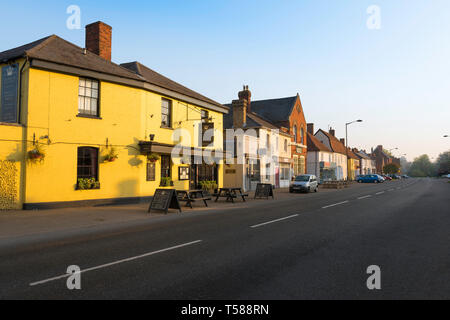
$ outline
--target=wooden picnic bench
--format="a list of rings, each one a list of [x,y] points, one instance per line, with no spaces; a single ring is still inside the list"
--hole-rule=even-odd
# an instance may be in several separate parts
[[[243,193],[242,188],[238,187],[233,187],[235,188],[220,188],[218,192],[212,195],[216,197],[215,202],[217,202],[219,198],[226,198],[226,201],[230,201],[234,203],[234,199],[236,199],[240,197],[242,198],[243,202],[247,202],[245,198],[249,196],[247,193]]]
[[[200,190],[177,190],[177,193],[178,201],[185,202],[186,202],[186,206],[188,206],[193,209],[192,203],[195,202],[199,201],[203,201],[206,207],[208,207],[208,203],[207,202],[208,200],[212,200],[210,196],[205,195],[203,190],[199,189]]]

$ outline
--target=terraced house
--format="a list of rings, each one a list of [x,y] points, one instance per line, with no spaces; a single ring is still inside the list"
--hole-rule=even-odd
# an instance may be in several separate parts
[[[169,79],[137,62],[116,64],[111,61],[112,28],[100,21],[86,26],[86,45],[82,48],[53,35],[25,45],[0,53],[1,82],[0,127],[0,208],[36,208],[85,204],[89,202],[135,201],[153,194],[157,187],[166,186],[184,189],[198,185],[201,180],[213,180],[222,185],[222,162],[211,164],[201,160],[192,163],[192,154],[197,154],[203,150],[222,150],[223,114],[229,112],[226,107]],[[172,151],[177,144],[182,144],[190,152],[183,155],[181,161],[171,158]],[[176,129],[184,129],[191,138],[186,139],[178,137]],[[207,129],[214,134],[202,135]]]

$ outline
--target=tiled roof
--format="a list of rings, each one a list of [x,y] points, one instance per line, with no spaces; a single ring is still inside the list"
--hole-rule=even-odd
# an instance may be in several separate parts
[[[273,123],[275,123],[288,120],[296,101],[297,95],[292,97],[255,101],[251,101],[251,111],[259,115],[264,118],[269,120]]]
[[[353,159],[359,160],[359,158],[349,147],[347,150],[347,157]]]
[[[329,133],[321,129],[318,131],[320,131],[327,136],[330,142],[331,147],[333,152],[343,154],[343,155],[347,155],[346,149],[344,145],[335,137]]]
[[[104,59],[97,55],[86,50],[86,55],[83,49],[55,35],[53,35],[26,45],[0,53],[0,61],[14,59],[22,57],[27,57],[79,68],[113,75],[136,80],[144,80],[132,72],[110,61]]]
[[[280,128],[279,127],[264,119],[257,114],[253,112],[247,112],[246,125],[246,127],[251,128],[262,128],[262,127],[275,130]],[[231,104],[227,104],[223,106],[225,106],[229,108],[229,112],[228,114],[224,114],[223,118],[224,120],[224,125],[223,123],[224,129],[234,128],[233,127],[233,113],[232,106]],[[282,132],[280,129],[280,134],[290,135],[288,133]]]
[[[224,107],[219,103],[214,101],[169,79],[141,64],[137,62],[128,63],[123,65],[119,65],[104,59],[97,55],[81,48],[55,35],[52,35],[31,43],[6,51],[0,53],[0,62],[5,62],[9,60],[24,57],[46,61],[68,66],[89,70],[120,77],[149,83],[214,105]]]
[[[371,160],[371,157],[367,154],[364,152],[360,150],[361,151],[356,152],[356,153],[354,152],[358,157],[363,159],[370,160]]]
[[[160,74],[153,70],[138,62],[132,62],[128,63],[121,64],[121,66],[139,75],[144,78],[147,82],[158,86],[164,88],[195,98],[199,100],[207,102],[218,106],[223,107],[223,105],[200,94]]]
[[[307,150],[310,151],[319,151],[332,152],[329,148],[322,143],[313,135],[308,132],[307,133]]]

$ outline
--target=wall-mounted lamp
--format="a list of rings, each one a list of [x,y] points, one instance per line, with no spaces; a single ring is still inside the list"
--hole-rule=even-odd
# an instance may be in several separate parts
[[[154,141],[155,135],[156,134],[150,134],[149,137],[150,137],[150,141]]]

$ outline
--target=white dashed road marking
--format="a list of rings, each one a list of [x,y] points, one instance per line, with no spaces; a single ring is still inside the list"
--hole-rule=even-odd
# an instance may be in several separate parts
[[[196,244],[201,242],[203,240],[199,240],[187,243],[186,243],[168,248],[159,250],[128,258],[109,263],[93,267],[79,271],[83,273],[104,268],[123,263],[143,258],[160,253]],[[42,284],[61,279],[69,277],[71,274],[62,275],[35,282],[29,284],[30,286],[34,286]]]
[[[273,223],[278,222],[292,218],[299,216],[300,215],[297,214],[293,215],[286,217],[270,221],[256,225],[249,227],[252,228],[256,228],[267,225]]]
[[[322,208],[324,209],[340,205],[350,202],[348,201],[344,201],[339,203],[338,203],[323,207]]]

